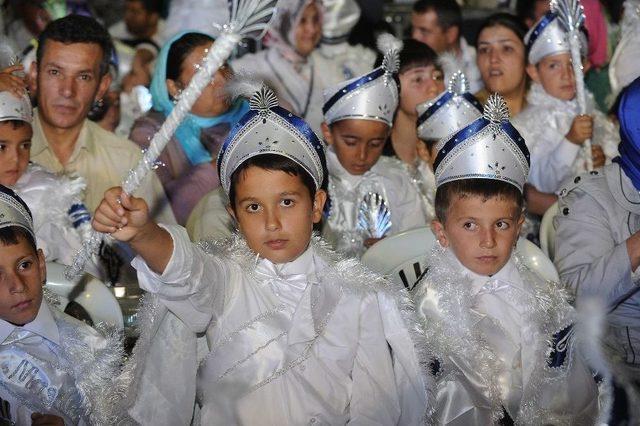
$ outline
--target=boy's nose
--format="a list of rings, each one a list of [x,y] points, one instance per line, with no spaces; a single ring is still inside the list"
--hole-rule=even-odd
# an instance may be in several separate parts
[[[274,231],[280,229],[281,227],[280,219],[277,213],[275,212],[267,212],[266,222],[265,224],[265,228],[270,231]]]
[[[15,274],[5,275],[5,280],[9,281],[9,289],[12,294],[17,294],[24,293],[27,288],[21,277]]]
[[[366,160],[367,156],[367,149],[366,145],[363,144],[359,149],[358,152],[358,159],[362,161]]]
[[[496,246],[496,242],[494,232],[490,230],[482,231],[480,245],[483,248],[493,248]]]

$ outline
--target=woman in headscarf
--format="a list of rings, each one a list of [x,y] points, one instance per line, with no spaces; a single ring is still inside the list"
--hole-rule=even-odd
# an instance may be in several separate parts
[[[232,103],[225,87],[232,74],[229,68],[225,66],[218,71],[210,84],[206,87],[177,131],[159,158],[160,164],[156,171],[165,189],[178,223],[184,224],[193,208],[203,196],[220,185],[215,162],[219,150],[226,136],[232,127],[248,109],[247,101],[239,100]],[[153,135],[157,132],[166,118],[172,111],[182,92],[188,85],[203,58],[214,42],[213,38],[205,34],[196,32],[181,32],[168,41],[162,48],[159,54],[151,84],[152,110],[135,122],[129,138],[143,148],[147,148]]]
[[[236,73],[240,71],[248,72],[263,80],[276,92],[281,103],[293,112],[307,121],[315,132],[319,132],[323,116],[321,109],[323,102],[322,93],[321,70],[314,66],[311,54],[319,42],[322,34],[322,6],[319,0],[286,0],[279,3],[279,11],[274,23],[265,40],[268,49],[241,57],[230,64]]]

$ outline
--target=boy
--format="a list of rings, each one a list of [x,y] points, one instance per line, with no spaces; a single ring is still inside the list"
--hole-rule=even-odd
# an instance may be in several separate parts
[[[528,182],[538,190],[547,193],[556,193],[564,180],[576,174],[586,171],[586,155],[582,146],[587,139],[591,139],[593,168],[601,167],[616,155],[616,149],[619,139],[615,126],[596,108],[591,94],[587,93],[587,115],[579,115],[576,98],[576,85],[567,34],[560,23],[556,13],[548,12],[528,33],[525,38],[528,54],[527,72],[533,81],[527,97],[527,106],[514,120],[514,124],[519,130],[527,142],[531,155],[531,171]],[[586,50],[586,40],[582,40],[582,45]]]
[[[610,309],[607,317],[608,329],[605,342],[609,353],[626,372],[623,377],[637,379],[640,375],[640,288],[638,284],[640,277],[640,225],[640,156],[640,134],[638,130],[640,95],[640,79],[636,79],[622,94],[618,110],[621,137],[620,156],[602,170],[578,176],[560,191],[559,206],[560,213],[554,220],[557,232],[555,262],[563,282],[567,283],[575,295],[578,304],[591,297],[596,297]]]
[[[118,369],[122,354],[119,339],[116,335],[105,337],[90,327],[59,311],[52,302],[43,297],[43,286],[46,274],[44,254],[36,245],[31,214],[25,203],[12,190],[0,185],[0,293],[0,385],[1,423],[19,425],[110,424],[109,402],[111,383]]]
[[[250,99],[251,110],[240,120],[223,145],[217,160],[221,183],[230,201],[229,213],[235,218],[240,234],[229,240],[192,245],[182,227],[159,226],[149,220],[148,208],[142,199],[130,197],[117,188],[108,191],[94,218],[94,228],[129,244],[140,255],[135,261],[141,287],[155,295],[142,314],[142,334],[124,377],[133,377],[125,403],[127,415],[142,424],[190,424],[196,400],[203,424],[326,424],[367,423],[419,425],[430,406],[427,397],[429,378],[422,370],[407,326],[417,326],[404,303],[410,303],[404,290],[364,270],[355,260],[341,261],[312,235],[313,224],[320,220],[326,197],[324,186],[326,174],[323,145],[303,120],[278,106],[273,91],[262,86]],[[196,333],[205,333],[209,352],[198,367]]]
[[[566,294],[557,284],[544,281],[525,266],[513,250],[523,221],[522,208],[523,202],[522,191],[529,169],[529,155],[524,141],[509,122],[506,102],[495,94],[484,107],[484,116],[451,136],[438,153],[435,162],[437,188],[435,204],[437,218],[431,225],[438,241],[428,261],[429,269],[414,296],[432,345],[437,379],[436,419],[439,424],[487,425],[496,423],[503,417],[518,424],[593,424],[598,405],[595,382],[574,351],[571,328],[574,315]]]
[[[0,91],[0,184],[10,187],[17,192],[30,208],[34,219],[34,230],[38,245],[43,251],[47,261],[57,261],[69,265],[90,230],[90,215],[82,201],[85,185],[83,179],[76,177],[58,176],[33,163],[29,163],[31,144],[33,115],[30,101],[24,90],[20,97],[9,91]],[[91,273],[100,277],[99,269],[95,265],[91,265]]]
[[[417,105],[416,109],[418,116],[417,123],[417,132],[419,140],[417,147],[418,156],[420,160],[415,169],[413,180],[418,186],[427,216],[429,221],[435,218],[434,202],[436,189],[433,166],[438,150],[438,142],[482,116],[482,106],[478,101],[469,91],[469,86],[465,74],[460,70],[452,73],[448,83],[447,90],[434,99]]]
[[[391,214],[390,234],[426,225],[425,219],[421,208],[419,195],[413,186],[401,162],[396,159],[381,156],[393,122],[393,118],[398,104],[398,88],[395,79],[399,64],[398,54],[402,44],[387,33],[379,38],[379,49],[384,52],[383,64],[369,73],[325,90],[324,120],[322,130],[326,142],[330,145],[327,155],[327,164],[329,172],[329,204],[327,221],[322,233],[337,250],[350,256],[361,256],[366,248],[376,242],[381,235],[371,235],[358,224],[358,211],[368,194],[376,194],[382,198]]]

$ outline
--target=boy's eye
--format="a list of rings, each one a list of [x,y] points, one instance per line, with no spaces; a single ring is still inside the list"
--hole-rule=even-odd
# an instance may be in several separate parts
[[[477,227],[477,225],[475,223],[471,222],[465,222],[463,225],[464,228],[471,231],[475,230]]]
[[[383,145],[385,141],[381,140],[373,140],[375,141],[370,141],[370,146],[374,148],[378,148]]]
[[[48,69],[48,74],[52,76],[56,76],[59,75],[59,71],[56,69],[50,69],[49,71]]]
[[[24,260],[18,264],[18,270],[20,271],[24,271],[29,269],[33,264],[34,263],[30,260]]]
[[[0,144],[0,151],[4,151],[6,149],[6,145],[4,144]]]
[[[87,74],[81,74],[79,77],[80,80],[88,81],[91,80],[91,75]]]
[[[489,48],[487,47],[481,47],[478,49],[478,53],[483,54],[487,54],[489,52]]]
[[[20,145],[21,148],[27,150],[31,148],[32,143],[30,142],[25,142]]]
[[[256,203],[253,203],[246,206],[246,210],[251,213],[258,212],[260,209],[260,205]]]
[[[503,230],[509,229],[510,225],[508,222],[504,221],[498,221],[496,224],[497,228]]]
[[[290,199],[284,199],[281,201],[281,205],[285,207],[289,207],[294,205],[294,200]]]

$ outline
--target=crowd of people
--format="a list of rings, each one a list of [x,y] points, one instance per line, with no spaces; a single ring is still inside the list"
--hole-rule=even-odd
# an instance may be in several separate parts
[[[468,40],[461,6],[453,0],[418,0],[413,4],[407,36],[389,34],[383,23],[371,27],[375,47],[348,41],[363,12],[356,0],[280,0],[265,36],[259,43],[243,44],[213,73],[138,189],[128,194],[121,185],[190,90],[206,56],[222,48],[218,38],[227,18],[227,2],[124,0],[123,20],[105,28],[86,2],[25,0],[6,4],[0,59],[0,425],[187,425],[191,424],[542,425],[640,424],[640,63],[634,55],[640,46],[640,0],[626,0],[617,35],[600,1],[518,1],[517,13],[487,13]],[[103,323],[92,327],[60,311],[55,295],[45,287],[48,262],[70,265],[93,229],[110,236],[85,266],[86,272],[111,285],[123,282],[143,295],[137,316],[138,341],[125,353],[121,335]],[[428,227],[436,242],[423,245],[427,269],[406,287],[363,266],[360,258],[383,239]],[[520,244],[550,244],[538,255],[554,262],[558,279],[550,279],[527,260]],[[574,3],[587,19],[572,30],[564,12]]]

